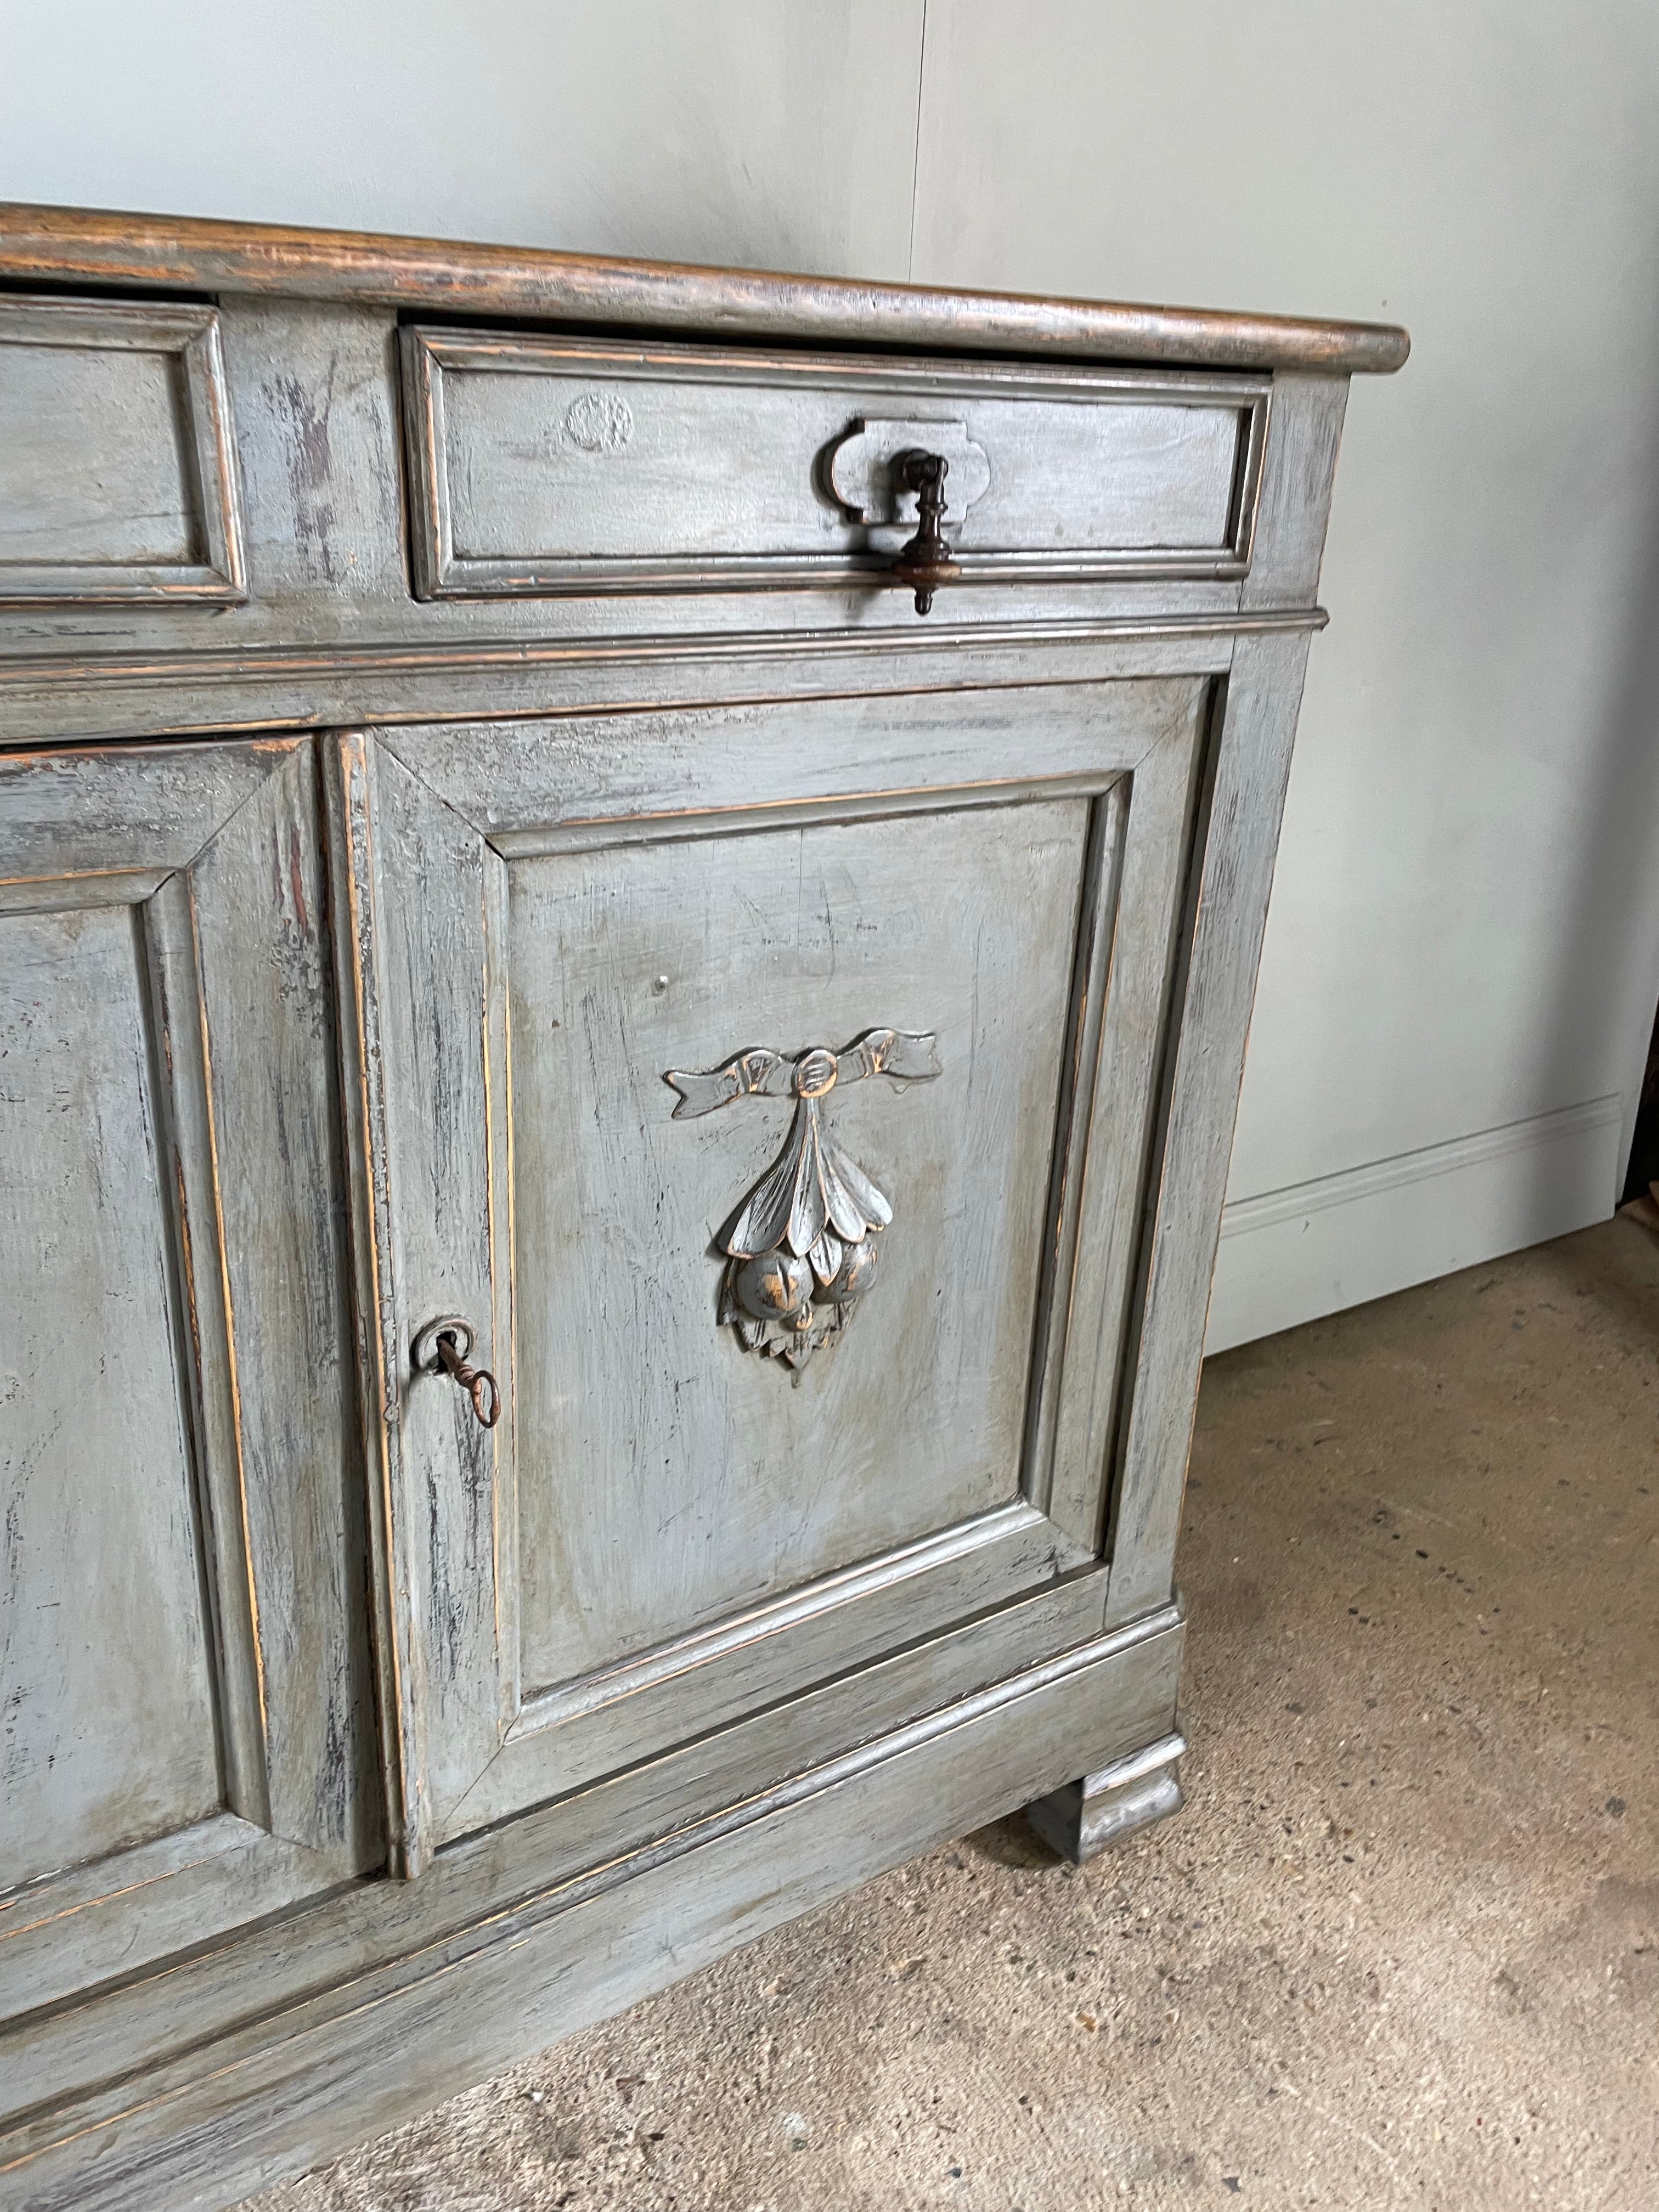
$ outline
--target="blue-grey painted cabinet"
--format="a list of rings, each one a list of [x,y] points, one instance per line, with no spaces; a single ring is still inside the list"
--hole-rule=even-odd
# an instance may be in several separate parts
[[[1398,331],[572,262],[560,257],[16,208],[0,213],[0,2204],[34,2209],[222,2204],[592,2019],[938,1838],[1025,1804],[1048,1839],[1080,1856],[1178,1807],[1180,1612],[1173,1550],[1234,1110],[1348,374],[1404,359]]]

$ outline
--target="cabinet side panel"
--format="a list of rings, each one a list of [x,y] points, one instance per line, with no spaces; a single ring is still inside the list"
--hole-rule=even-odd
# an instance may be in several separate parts
[[[1348,388],[1346,379],[1282,374],[1273,380],[1254,556],[1240,601],[1244,609],[1310,604],[1316,591]]]
[[[1139,1329],[1113,1513],[1109,1620],[1123,1621],[1168,1599],[1213,1268],[1255,981],[1307,652],[1307,637],[1289,635],[1241,641],[1224,698],[1190,899],[1188,934],[1170,1042],[1161,1156],[1149,1200]]]

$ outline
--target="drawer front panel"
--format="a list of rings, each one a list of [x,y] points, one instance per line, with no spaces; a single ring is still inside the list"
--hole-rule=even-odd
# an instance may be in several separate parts
[[[215,309],[21,299],[0,300],[0,602],[129,601],[237,603],[247,597],[228,404]]]
[[[1081,580],[1137,574],[1212,578],[1243,575],[1248,565],[1267,413],[1266,379],[1198,377],[1167,380],[1087,370],[862,362],[412,329],[404,332],[404,389],[417,592],[427,598],[840,585],[876,577],[917,526],[917,502],[895,465],[907,450],[939,451],[946,459],[945,532],[967,581]]]
[[[1102,1536],[1116,1389],[1207,694],[1200,678],[1018,693],[878,699],[392,732],[343,741],[342,763],[382,1333],[372,1401],[397,1408],[377,1443],[390,1497],[386,1606],[399,1646],[408,1857],[714,1729],[764,1704],[1069,1577],[1091,1578],[1104,1608]],[[488,1430],[455,1382],[410,1358],[423,1327],[461,1316],[506,1408]],[[834,1180],[864,1218],[814,1217],[810,1194]],[[853,1250],[874,1285],[844,1298]]]

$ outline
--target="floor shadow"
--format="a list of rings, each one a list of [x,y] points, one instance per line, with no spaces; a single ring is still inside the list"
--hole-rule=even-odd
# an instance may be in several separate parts
[[[1015,1814],[960,1838],[958,1848],[1003,1868],[1027,1870],[1049,1870],[1069,1864],[1063,1856],[1051,1849],[1037,1837],[1022,1814]]]

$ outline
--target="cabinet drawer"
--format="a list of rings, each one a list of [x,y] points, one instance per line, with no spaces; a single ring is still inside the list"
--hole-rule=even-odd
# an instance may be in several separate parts
[[[416,591],[423,599],[868,585],[878,580],[917,525],[917,501],[894,464],[907,451],[937,452],[946,459],[945,534],[968,582],[1085,581],[1137,574],[1212,579],[1240,576],[1248,568],[1267,406],[1268,379],[1238,376],[1156,378],[1085,369],[853,360],[416,327],[403,332],[404,431],[411,477]]]
[[[20,298],[0,301],[0,603],[126,601],[238,603],[246,597],[230,424],[216,310],[206,307]]]

